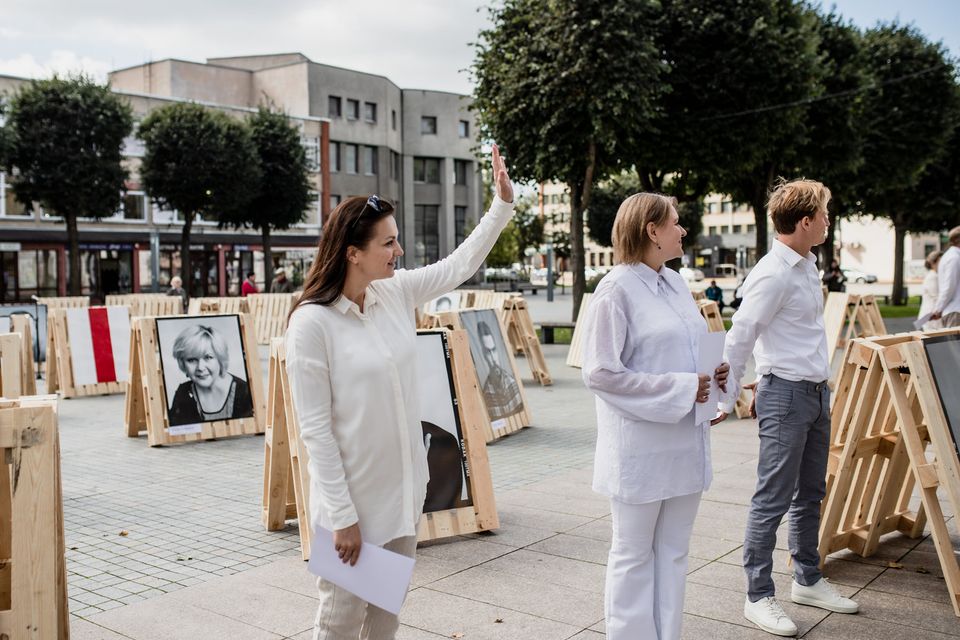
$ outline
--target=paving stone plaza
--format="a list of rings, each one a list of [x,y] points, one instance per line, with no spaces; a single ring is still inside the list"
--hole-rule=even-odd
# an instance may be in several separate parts
[[[145,438],[125,437],[122,395],[59,401],[71,632],[73,639],[310,639],[317,602],[314,580],[300,559],[296,522],[279,532],[265,532],[260,519],[264,438],[253,436],[150,449]],[[610,536],[609,505],[590,490],[596,424],[592,397],[580,381],[579,370],[565,366],[566,345],[543,346],[554,384],[548,388],[534,384],[523,361],[519,362],[534,425],[488,446],[501,528],[495,532],[431,542],[419,548],[413,584],[401,615],[403,640],[441,638],[550,640],[603,638],[603,577]],[[783,601],[787,613],[799,624],[801,637],[813,639],[941,639],[960,637],[960,620],[954,616],[933,544],[927,535],[915,540],[891,533],[873,557],[861,558],[846,552],[833,555],[825,571],[842,593],[860,601],[861,613],[848,617]],[[770,638],[741,617],[745,586],[740,561],[746,515],[755,480],[757,438],[754,420],[729,420],[713,429],[714,483],[701,504],[692,539],[684,621],[684,639]],[[569,318],[569,297],[551,303],[528,297],[534,321]],[[790,581],[784,526],[774,563],[779,594],[788,593]]]

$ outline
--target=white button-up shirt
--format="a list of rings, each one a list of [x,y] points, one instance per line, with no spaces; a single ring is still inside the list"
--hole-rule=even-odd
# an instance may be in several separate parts
[[[756,361],[757,375],[773,374],[786,380],[821,382],[829,379],[830,369],[827,353],[827,341],[823,316],[823,297],[815,256],[809,251],[805,257],[778,240],[774,240],[771,251],[756,264],[744,282],[741,305],[732,319],[733,325],[725,340],[725,360],[730,366],[728,392],[719,407],[729,414],[734,407],[748,358],[752,352]]]
[[[937,268],[939,291],[935,309],[943,315],[951,313],[960,312],[960,247],[952,246],[942,255]]]
[[[593,486],[596,492],[628,503],[641,504],[706,490],[712,477],[708,422],[695,424],[694,405],[699,385],[697,363],[700,339],[708,329],[681,275],[664,266],[657,272],[642,264],[615,266],[599,283],[587,313],[582,376],[586,385],[596,396],[598,434]]]
[[[397,271],[392,278],[373,281],[366,290],[363,313],[354,302],[342,296],[331,306],[303,304],[293,313],[286,334],[287,370],[301,435],[309,456],[311,526],[337,530],[359,523],[363,540],[378,546],[399,537],[413,535],[425,501],[428,469],[422,433],[417,374],[415,308],[454,288],[476,272],[512,215],[513,205],[497,199],[469,237],[448,258],[423,268]]]

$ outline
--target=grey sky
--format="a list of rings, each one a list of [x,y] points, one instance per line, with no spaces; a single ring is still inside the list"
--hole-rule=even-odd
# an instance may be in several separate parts
[[[485,0],[363,0],[356,2],[321,0],[273,0],[268,2],[247,0],[173,0],[151,3],[111,0],[4,0],[0,30],[0,74],[42,78],[52,71],[61,72],[83,70],[102,79],[108,70],[170,57],[200,61],[208,57],[298,51],[316,61],[384,75],[405,88],[421,88],[470,93],[469,76],[463,71],[473,60],[473,43],[486,22]],[[871,26],[879,20],[913,22],[933,40],[943,40],[956,56],[960,51],[960,4],[952,0],[837,0],[838,10],[862,26]]]

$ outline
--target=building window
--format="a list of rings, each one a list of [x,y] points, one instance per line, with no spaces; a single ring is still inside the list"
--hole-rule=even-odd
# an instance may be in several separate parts
[[[599,253],[598,256],[598,266],[605,266],[605,262],[606,254],[604,253]]]
[[[358,146],[355,144],[345,144],[345,162],[346,172],[349,174],[356,174],[359,172],[358,163]]]
[[[329,195],[329,205],[331,210],[335,209],[340,203],[342,199],[340,195],[334,194]]]
[[[439,205],[415,205],[415,258],[416,266],[422,266],[439,261]]]
[[[720,204],[717,202],[712,202],[708,204],[708,213],[712,214],[719,213],[719,208]]]
[[[335,173],[341,171],[341,159],[340,155],[341,143],[332,141],[329,144],[329,156],[330,172]]]
[[[392,130],[396,131],[397,129],[397,114],[396,110],[391,110],[391,124]]]
[[[20,202],[16,199],[14,188],[7,180],[7,174],[0,172],[0,216],[11,217],[32,217],[33,213],[31,209]]]
[[[355,120],[359,119],[360,108],[359,101],[354,99],[347,99],[347,112],[346,116],[348,120]]]
[[[721,209],[723,213],[729,213],[733,212],[733,201],[723,201],[721,204]]]
[[[376,123],[377,119],[377,103],[365,102],[364,105],[364,118],[366,122],[372,123]]]
[[[146,197],[143,191],[129,191],[124,196],[122,202],[122,218],[126,220],[146,221]]]
[[[436,158],[424,158],[414,158],[414,182],[440,184],[440,159]]]
[[[469,161],[459,160],[454,160],[454,184],[459,185],[466,185],[467,183],[468,170],[470,163]]]
[[[755,233],[755,225],[753,224],[748,224],[746,228],[747,233]]]
[[[318,172],[320,168],[320,139],[317,137],[301,137],[301,145],[303,146],[306,158],[306,168],[308,172]]]
[[[373,146],[363,146],[363,167],[365,175],[377,175],[377,161],[378,157],[377,148]]]
[[[333,118],[338,118],[342,117],[342,99],[338,96],[329,95],[328,100],[328,117]]]
[[[400,154],[392,150],[390,152],[390,178],[394,180],[399,180],[401,175],[401,158]]]
[[[590,267],[596,267],[596,254],[591,252],[589,256]]]
[[[465,120],[460,120],[458,123],[458,132],[460,138],[469,138],[469,122]]]
[[[420,129],[422,134],[437,134],[437,118],[434,116],[421,116],[421,125]]]
[[[458,247],[465,239],[466,235],[466,224],[467,206],[455,206],[454,209],[455,233],[455,243]]]

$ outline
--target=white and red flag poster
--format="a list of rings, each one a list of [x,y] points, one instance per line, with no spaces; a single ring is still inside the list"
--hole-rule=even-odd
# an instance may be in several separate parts
[[[73,382],[75,386],[129,380],[130,332],[129,308],[125,306],[75,308],[65,309],[67,324],[68,345],[71,352]]]

